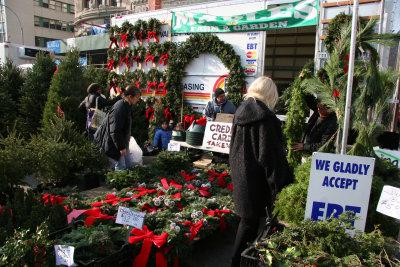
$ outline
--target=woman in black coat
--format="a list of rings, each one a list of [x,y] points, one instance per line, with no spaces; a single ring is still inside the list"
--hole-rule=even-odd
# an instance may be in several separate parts
[[[116,102],[108,113],[103,123],[96,132],[94,136],[95,142],[99,147],[101,151],[107,155],[115,165],[115,170],[122,170],[132,166],[132,161],[130,156],[129,145],[131,134],[132,116],[131,105],[135,104],[139,101],[141,94],[140,89],[130,84],[123,93],[123,98]]]
[[[101,90],[100,85],[96,83],[93,83],[88,86],[87,91],[88,95],[85,98],[80,104],[78,108],[83,112],[87,112],[88,115],[89,110],[96,107],[96,101],[97,103],[97,107],[98,109],[102,109],[105,107],[114,105],[117,101],[121,99],[120,95],[119,95],[114,98],[110,100],[107,99],[101,95]],[[96,130],[90,129],[90,122],[87,117],[86,128],[86,129],[89,133],[90,139],[92,142],[95,131]]]
[[[271,216],[273,204],[276,194],[293,180],[293,174],[287,162],[284,147],[284,142],[280,122],[273,112],[278,96],[277,87],[269,77],[260,77],[253,82],[249,89],[244,101],[236,111],[234,119],[229,158],[233,185],[233,198],[236,212],[241,218],[236,236],[232,261],[232,266],[240,266],[240,255],[247,246],[247,242],[253,242],[257,235],[261,219],[266,216]]]

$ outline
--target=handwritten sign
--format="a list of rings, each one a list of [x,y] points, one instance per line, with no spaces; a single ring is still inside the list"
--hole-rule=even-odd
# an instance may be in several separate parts
[[[116,221],[116,223],[121,224],[128,225],[134,227],[141,230],[144,222],[145,213],[140,212],[132,210],[128,208],[120,206],[118,210]]]
[[[379,212],[386,215],[400,220],[400,189],[395,187],[389,186],[384,186],[378,203],[377,210]]]
[[[168,151],[179,152],[180,150],[180,146],[182,146],[178,143],[169,143],[168,146]]]
[[[74,259],[74,248],[73,246],[61,245],[55,245],[54,248],[55,248],[56,264],[57,265],[76,266],[77,266],[74,262],[73,257]]]
[[[229,153],[230,145],[232,130],[232,123],[216,122],[208,121],[206,125],[205,134],[203,140],[203,146],[209,148],[213,148],[216,152]]]
[[[313,153],[305,214],[305,218],[310,218],[315,221],[328,219],[332,216],[336,217],[346,211],[352,211],[359,219],[353,222],[356,230],[364,231],[367,215],[371,185],[375,162],[374,158],[324,153]]]

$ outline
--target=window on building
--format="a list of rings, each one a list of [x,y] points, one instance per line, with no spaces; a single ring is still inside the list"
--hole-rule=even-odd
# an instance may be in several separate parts
[[[62,27],[61,30],[63,31],[67,31],[67,23],[62,23]]]
[[[55,2],[55,8],[56,6],[55,10],[57,11],[60,11],[61,13],[62,9],[62,3],[58,1]]]
[[[74,5],[70,5],[70,12],[68,12],[74,14],[75,12],[75,10]]]
[[[41,0],[41,6],[47,8],[49,7],[49,0]],[[39,0],[39,4],[40,2],[40,0]]]
[[[84,5],[84,8],[90,8],[90,0],[85,0],[83,1]]]
[[[111,6],[115,6],[119,7],[119,0],[111,0]]]
[[[62,23],[59,21],[57,21],[56,24],[56,28],[57,30],[61,30],[62,28]]]
[[[50,0],[49,4],[49,8],[55,10],[55,0]]]
[[[40,17],[35,16],[34,19],[34,26],[41,26],[40,23]]]
[[[34,0],[33,3],[34,1],[34,6],[41,6],[41,3],[40,5],[39,0]]]
[[[41,43],[41,37],[35,36],[35,46],[42,46],[40,45]]]
[[[62,3],[62,12],[63,12],[67,13],[68,11],[67,4],[66,3]]]
[[[50,20],[46,18],[42,18],[42,25],[40,26],[47,28],[49,28],[50,24],[49,26],[50,23]]]
[[[55,25],[56,25],[55,20],[50,20],[50,27],[51,29],[55,29],[56,28]]]

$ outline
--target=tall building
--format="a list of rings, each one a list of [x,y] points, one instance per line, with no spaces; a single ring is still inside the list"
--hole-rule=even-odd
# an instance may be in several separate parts
[[[37,46],[46,47],[46,41],[65,39],[70,38],[74,36],[74,27],[73,23],[75,11],[74,0],[0,0],[0,42],[7,42],[21,44],[31,46]]]

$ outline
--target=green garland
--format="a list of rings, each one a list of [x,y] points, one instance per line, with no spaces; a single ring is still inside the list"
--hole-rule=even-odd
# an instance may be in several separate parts
[[[334,43],[338,42],[339,38],[340,40],[341,29],[343,29],[343,25],[351,23],[352,16],[351,15],[347,15],[343,12],[341,12],[330,21],[327,28],[326,33],[325,40],[324,38],[324,43],[328,52],[332,54],[334,47]]]
[[[182,105],[182,95],[183,87],[182,85],[183,71],[187,64],[202,53],[209,53],[216,54],[221,60],[225,67],[229,69],[229,76],[226,88],[230,99],[237,107],[242,100],[242,91],[246,83],[244,70],[240,62],[240,56],[236,55],[232,45],[226,43],[220,40],[217,36],[210,34],[194,34],[187,39],[177,50],[176,53],[172,54],[168,62],[167,79],[167,94],[165,97],[166,105],[170,107],[173,112],[177,114],[179,113]],[[190,107],[190,106],[184,103],[184,114],[193,114],[194,112]]]

